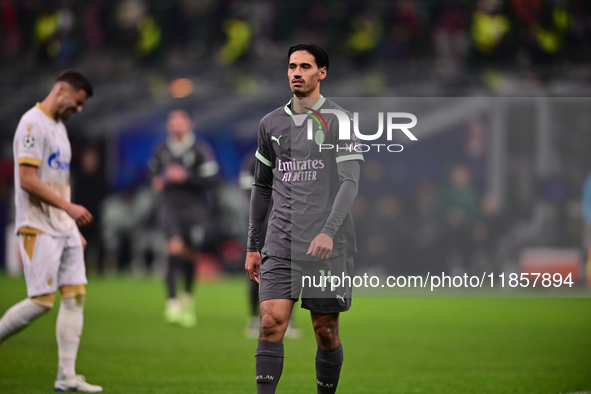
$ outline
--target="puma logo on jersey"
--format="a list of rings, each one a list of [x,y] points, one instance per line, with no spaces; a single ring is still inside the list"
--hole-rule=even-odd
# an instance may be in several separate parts
[[[344,296],[341,296],[337,294],[336,293],[336,298],[339,299],[341,299],[343,303],[346,303],[345,298],[344,298],[346,294],[345,292],[343,295]]]
[[[277,142],[279,146],[280,144],[280,139],[282,136],[281,134],[279,137],[271,136],[271,140],[273,141],[273,140]]]

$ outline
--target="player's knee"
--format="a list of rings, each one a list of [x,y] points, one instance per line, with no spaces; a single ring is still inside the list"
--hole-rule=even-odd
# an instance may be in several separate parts
[[[263,314],[261,317],[260,332],[262,337],[269,337],[281,333],[282,327],[284,331],[283,322],[275,316],[271,314]]]
[[[55,301],[56,294],[54,293],[50,293],[52,294],[48,294],[39,296],[31,297],[30,300],[35,304],[39,306],[48,310],[48,311],[52,309],[54,305]]]
[[[85,286],[83,285],[68,285],[60,287],[60,290],[63,302],[64,300],[66,306],[70,303],[69,300],[73,300],[73,303],[76,307],[82,308],[84,305],[86,293]]]
[[[322,324],[314,324],[314,329],[317,339],[323,343],[329,343],[333,342],[338,339],[338,325],[334,323],[326,323]]]

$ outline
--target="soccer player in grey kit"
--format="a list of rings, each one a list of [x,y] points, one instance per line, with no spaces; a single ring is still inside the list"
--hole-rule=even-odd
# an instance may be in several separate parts
[[[327,75],[329,60],[325,51],[313,44],[297,44],[288,50],[288,77],[293,96],[289,103],[269,113],[261,120],[259,128],[255,179],[251,196],[247,250],[245,268],[250,279],[260,284],[260,307],[261,323],[259,340],[255,356],[257,390],[259,394],[275,393],[282,372],[284,351],[282,342],[293,307],[301,292],[302,308],[310,310],[317,344],[316,365],[317,393],[335,393],[343,360],[343,352],[339,336],[339,313],[349,310],[351,303],[351,283],[345,283],[333,289],[329,286],[322,288],[322,294],[314,293],[320,290],[302,286],[302,275],[318,274],[351,275],[353,266],[352,254],[357,251],[350,208],[357,194],[360,166],[364,156],[353,148],[355,140],[338,140],[338,119],[330,113],[321,114],[322,109],[335,109],[349,113],[320,95],[320,83]],[[257,250],[262,225],[271,199],[273,203],[268,222],[267,234],[261,255]]]

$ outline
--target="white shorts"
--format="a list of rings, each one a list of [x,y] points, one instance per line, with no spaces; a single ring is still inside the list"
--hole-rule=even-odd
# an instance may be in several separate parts
[[[87,285],[83,248],[80,236],[77,230],[68,235],[56,237],[45,234],[18,234],[18,242],[23,264],[28,296],[33,297],[48,294],[55,293],[59,287],[66,285]]]

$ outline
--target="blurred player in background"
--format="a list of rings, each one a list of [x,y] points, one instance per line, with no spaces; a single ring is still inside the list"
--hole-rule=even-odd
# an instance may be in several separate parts
[[[194,326],[196,322],[192,293],[194,278],[194,252],[201,247],[205,238],[206,226],[212,204],[211,198],[219,184],[219,166],[209,145],[197,139],[193,130],[193,123],[188,113],[184,110],[173,110],[168,114],[167,127],[168,137],[165,143],[159,146],[150,162],[150,169],[153,175],[152,184],[154,190],[163,194],[159,215],[159,220],[166,237],[166,251],[168,258],[168,266],[166,276],[166,285],[168,293],[168,299],[165,310],[165,318],[167,322],[188,327]],[[181,272],[184,282],[184,293],[178,298],[176,288],[177,272]]]
[[[583,207],[582,212],[582,220],[583,224],[582,235],[583,248],[586,258],[586,283],[587,287],[591,287],[591,171],[587,176],[584,183],[583,188],[582,203]]]
[[[310,310],[317,343],[316,364],[317,393],[336,393],[343,359],[343,352],[339,336],[339,313],[349,310],[351,303],[351,284],[326,290],[321,296],[311,289],[302,286],[301,275],[314,272],[316,276],[331,271],[333,276],[352,275],[353,262],[352,253],[357,251],[350,209],[357,194],[360,166],[363,156],[352,148],[355,141],[338,140],[338,122],[335,116],[325,115],[326,123],[317,125],[314,140],[307,140],[306,119],[322,109],[344,110],[320,95],[320,81],[326,77],[329,64],[327,53],[316,45],[298,44],[288,50],[288,76],[293,98],[285,105],[266,115],[260,122],[253,189],[251,199],[245,269],[250,279],[260,284],[260,304],[261,324],[259,340],[255,356],[257,390],[259,394],[275,393],[283,368],[284,348],[282,342],[294,304],[298,299],[301,290],[302,308]],[[257,249],[259,244],[261,231],[271,200],[273,205],[269,216],[267,234],[261,256]],[[319,149],[320,144],[331,145],[340,149]]]
[[[93,93],[92,86],[85,76],[75,70],[66,70],[60,74],[47,97],[23,115],[18,125],[14,139],[16,226],[20,253],[22,258],[27,288],[28,298],[10,308],[0,320],[0,342],[22,329],[53,308],[57,289],[61,292],[61,301],[56,326],[59,360],[58,373],[54,385],[56,391],[102,392],[102,387],[87,383],[82,375],[76,375],[75,366],[83,325],[83,312],[87,282],[84,259],[85,240],[80,233],[77,226],[86,226],[93,221],[92,215],[85,207],[70,202],[70,174],[71,148],[66,129],[62,121],[74,113],[80,113],[86,101]]]

